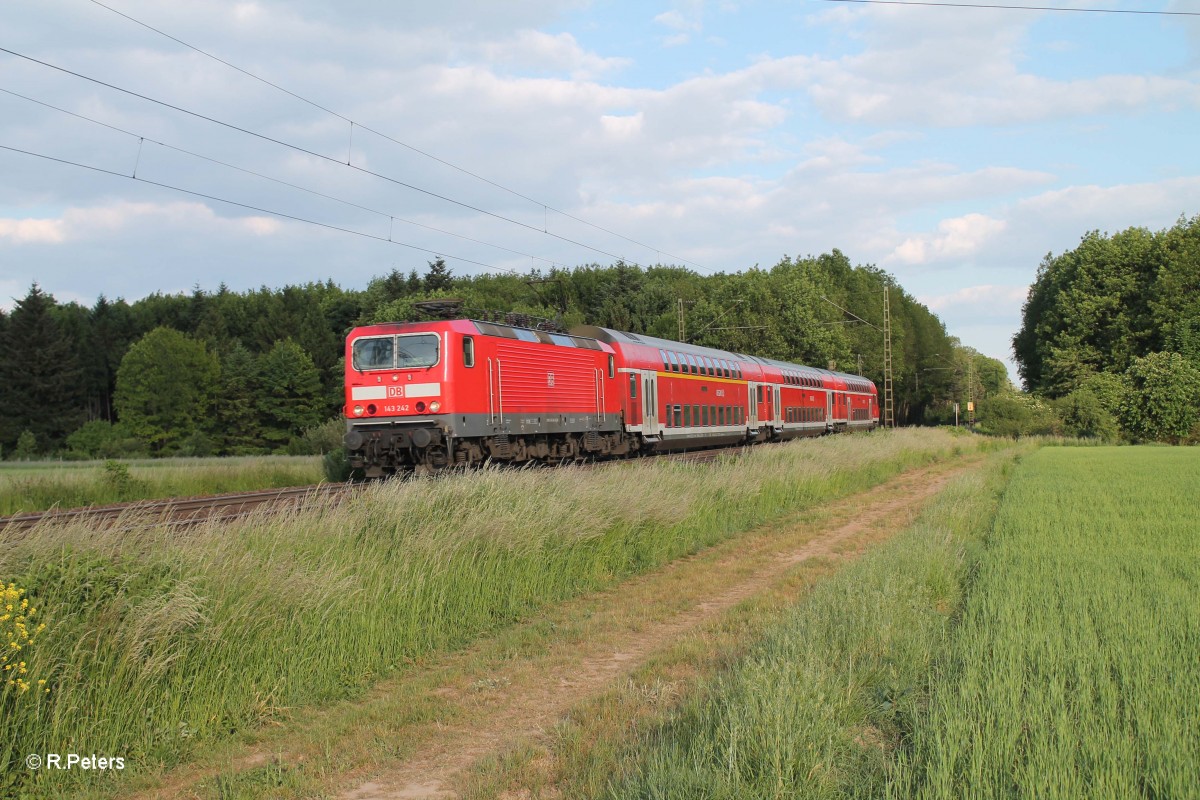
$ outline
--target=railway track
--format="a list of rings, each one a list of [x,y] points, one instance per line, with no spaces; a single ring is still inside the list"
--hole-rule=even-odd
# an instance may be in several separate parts
[[[140,523],[151,522],[185,526],[213,519],[227,520],[245,516],[265,508],[284,510],[306,507],[327,498],[343,496],[352,488],[353,484],[327,483],[308,486],[186,498],[170,498],[94,507],[23,514],[0,518],[0,533],[12,533],[30,529],[41,523],[57,523],[83,520],[95,525],[107,527],[122,520],[136,520]]]
[[[42,523],[53,524],[80,520],[106,528],[123,520],[185,526],[211,520],[233,520],[268,508],[275,511],[293,510],[324,502],[326,498],[347,496],[351,491],[362,484],[338,483],[324,483],[299,487],[186,498],[173,498],[64,510],[57,510],[0,517],[0,533],[9,534],[28,530]],[[667,460],[703,463],[715,461],[722,457],[742,454],[744,446],[680,453],[672,453],[656,456]],[[585,466],[611,465],[617,461],[586,462]]]

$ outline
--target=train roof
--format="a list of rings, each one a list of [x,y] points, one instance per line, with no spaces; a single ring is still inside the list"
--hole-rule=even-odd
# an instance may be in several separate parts
[[[619,344],[623,343],[641,345],[658,349],[729,359],[754,360],[748,356],[728,351],[677,342],[641,334],[635,334],[597,326],[582,325],[571,328],[572,334],[591,337],[610,344]]]
[[[811,366],[688,344],[640,334],[636,334],[595,326],[582,325],[571,328],[572,334],[591,337],[610,344],[637,344],[664,350],[729,359],[737,359],[747,362],[827,377],[835,377],[848,380],[869,380],[862,376],[834,371]]]

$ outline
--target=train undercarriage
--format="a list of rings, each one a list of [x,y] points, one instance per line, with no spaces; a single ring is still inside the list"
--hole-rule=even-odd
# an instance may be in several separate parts
[[[676,452],[824,435],[845,430],[845,425],[800,430],[769,427],[686,438],[643,437],[640,433],[617,429],[605,430],[559,431],[553,433],[481,431],[476,435],[454,435],[446,424],[430,420],[351,425],[343,440],[349,464],[357,476],[368,479],[410,474],[431,474],[450,468],[477,467],[489,462],[520,465],[530,463],[557,464],[606,458],[620,458],[664,452]]]

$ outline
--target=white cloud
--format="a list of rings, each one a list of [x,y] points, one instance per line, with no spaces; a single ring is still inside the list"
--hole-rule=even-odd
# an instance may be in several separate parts
[[[1025,285],[1012,286],[986,284],[974,286],[968,286],[946,294],[918,296],[917,300],[936,312],[954,312],[959,315],[966,314],[975,315],[981,313],[988,315],[999,313],[1008,313],[1015,309],[1019,309],[1026,299],[1029,287]]]
[[[1006,228],[1006,222],[975,213],[956,218],[943,220],[939,223],[937,233],[926,234],[910,237],[897,246],[885,261],[897,261],[907,264],[926,264],[932,261],[963,258],[973,254]]]
[[[7,239],[18,244],[49,243],[59,243],[64,240],[63,221],[52,219],[0,219],[0,239]]]
[[[220,217],[205,204],[190,202],[160,203],[117,202],[100,206],[67,208],[58,219],[0,219],[0,239],[7,239],[17,244],[45,243],[62,244],[71,241],[85,241],[146,229],[160,230],[165,227],[215,234],[249,234],[257,237],[274,235],[282,228],[281,221],[271,217],[254,216],[235,218]]]
[[[876,7],[825,15],[825,19],[864,42],[862,52],[835,59],[814,58],[809,93],[816,105],[831,118],[884,125],[915,124],[943,127],[1006,125],[1090,115],[1176,107],[1200,108],[1200,84],[1194,77],[1138,74],[1099,74],[1064,81],[1023,71],[1025,40],[1036,16],[975,9],[971,13],[947,14],[928,9]]]
[[[483,43],[478,50],[489,63],[536,69],[553,73],[566,73],[576,80],[588,80],[624,68],[630,64],[629,59],[616,57],[602,57],[584,50],[570,33],[549,34],[534,30],[522,30],[512,37],[503,40]]]
[[[703,30],[703,3],[698,0],[684,3],[682,8],[678,7],[659,14],[652,18],[654,22],[674,32],[662,38],[662,43],[667,47],[674,47],[688,43],[694,34],[700,34]]]

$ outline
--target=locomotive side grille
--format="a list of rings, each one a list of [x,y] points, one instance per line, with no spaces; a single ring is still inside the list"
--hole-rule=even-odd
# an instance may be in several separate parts
[[[497,354],[503,366],[503,382],[504,402],[507,407],[544,412],[565,408],[575,410],[590,409],[595,406],[596,376],[593,355],[587,351],[574,352],[563,348],[556,348],[552,358],[527,346],[514,345],[503,341],[497,343]]]

